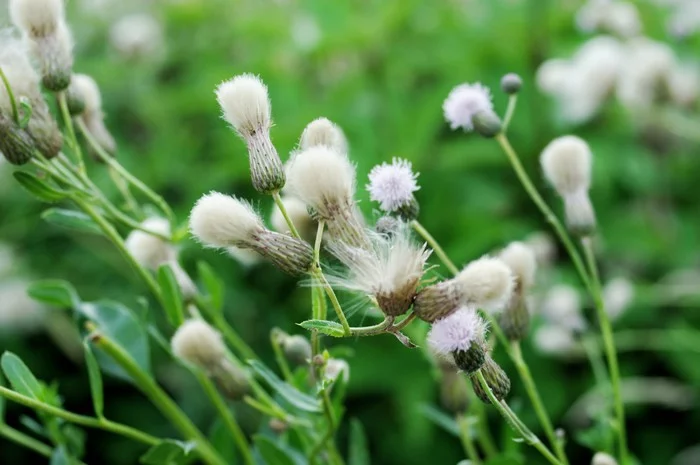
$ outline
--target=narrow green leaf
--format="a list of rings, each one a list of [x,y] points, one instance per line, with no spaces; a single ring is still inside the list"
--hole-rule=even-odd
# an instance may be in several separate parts
[[[460,433],[459,428],[455,420],[433,406],[426,404],[420,405],[420,412],[428,419],[447,432],[459,437]]]
[[[62,445],[54,449],[53,453],[52,453],[50,461],[50,465],[73,465],[70,460],[69,456],[64,446]]]
[[[81,212],[73,210],[57,208],[50,208],[41,213],[41,218],[52,224],[69,229],[83,232],[100,234],[102,233],[100,229],[89,216]]]
[[[223,307],[224,295],[225,286],[223,282],[209,264],[203,261],[197,263],[198,270],[198,274],[206,291],[212,305],[214,309],[221,311]]]
[[[13,173],[13,175],[23,188],[40,200],[47,202],[56,202],[65,198],[67,194],[66,192],[56,187],[50,185],[45,181],[28,172],[22,171],[17,171]]]
[[[25,396],[40,400],[43,400],[43,390],[41,384],[19,357],[10,352],[5,352],[0,359],[0,364],[5,375],[10,384],[15,391]]]
[[[259,452],[263,459],[265,464],[270,465],[302,465],[308,462],[302,457],[282,445],[275,442],[270,438],[262,435],[256,435],[254,438],[254,442]]]
[[[298,325],[308,330],[315,330],[323,334],[328,335],[334,337],[344,337],[344,331],[342,325],[336,322],[325,320],[307,320],[300,323]]]
[[[38,436],[43,438],[50,439],[50,438],[46,430],[45,426],[33,418],[26,415],[21,415],[19,419],[21,425]]]
[[[124,348],[141,368],[150,373],[150,352],[147,332],[143,324],[130,309],[117,302],[104,300],[95,302],[83,303],[77,308],[80,314],[95,324],[105,334]],[[107,356],[99,349],[95,348],[94,354],[100,366],[105,372],[129,381],[127,374],[111,358]]]
[[[368,448],[367,440],[362,423],[357,418],[353,418],[350,423],[349,445],[348,456],[348,465],[370,465],[371,463]]]
[[[74,287],[69,282],[62,280],[44,280],[31,283],[27,290],[30,297],[40,302],[59,307],[68,308],[77,308],[80,304],[80,299]]]
[[[87,340],[83,340],[83,344],[85,352],[85,359],[88,372],[92,399],[94,410],[97,417],[102,418],[104,410],[103,383],[99,365]]]
[[[6,402],[4,397],[0,396],[0,424],[4,424],[4,420],[5,408]],[[4,378],[0,373],[0,386],[5,386]]]
[[[250,359],[249,363],[255,372],[262,378],[281,396],[292,405],[302,410],[310,412],[321,412],[321,406],[319,400],[298,390],[289,384],[282,381],[272,371],[259,361]]]
[[[194,443],[186,443],[174,440],[164,440],[149,449],[139,460],[143,465],[179,465],[187,463],[190,461],[188,457],[194,447]]]
[[[161,289],[166,315],[168,320],[173,326],[178,327],[184,322],[184,311],[182,294],[176,278],[172,269],[169,264],[163,264],[158,270],[157,276],[159,285]]]

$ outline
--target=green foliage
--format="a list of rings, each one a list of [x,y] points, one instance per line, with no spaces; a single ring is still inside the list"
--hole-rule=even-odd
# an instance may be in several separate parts
[[[177,327],[183,323],[184,319],[184,313],[182,293],[176,279],[173,271],[170,265],[166,264],[160,267],[157,272],[158,282],[161,290],[164,306],[164,310],[167,318],[170,324]]]
[[[36,176],[30,173],[22,171],[18,171],[13,174],[14,178],[21,186],[38,199],[45,202],[56,202],[66,198],[66,193],[60,189],[53,186]]]
[[[321,412],[321,408],[319,400],[300,391],[293,386],[281,380],[267,367],[257,360],[250,360],[249,363],[255,372],[278,394],[293,406],[303,411],[310,412]]]
[[[146,465],[182,465],[190,462],[190,456],[193,449],[194,445],[190,443],[184,443],[180,441],[171,440],[167,440],[159,443],[148,450],[139,460],[140,463]]]
[[[4,352],[0,359],[0,363],[3,373],[14,390],[23,395],[41,401],[45,401],[45,394],[44,389],[40,383],[20,358],[11,352]]]
[[[41,217],[50,224],[62,227],[71,230],[96,234],[101,234],[101,232],[93,220],[83,213],[78,211],[60,208],[50,208],[41,213]]]
[[[98,418],[102,418],[104,414],[104,402],[103,383],[99,365],[88,342],[84,340],[83,345],[85,353],[85,360],[89,378],[92,401],[95,413]]]

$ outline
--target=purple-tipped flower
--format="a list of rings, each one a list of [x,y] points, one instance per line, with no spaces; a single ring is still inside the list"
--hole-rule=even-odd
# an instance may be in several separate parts
[[[420,188],[417,183],[418,173],[413,173],[410,161],[394,157],[391,164],[383,163],[374,167],[369,175],[369,183],[366,188],[370,195],[370,199],[380,203],[380,209],[388,213],[394,213],[416,202],[413,193]]]
[[[492,94],[488,88],[479,83],[472,84],[462,84],[454,88],[443,103],[443,109],[445,118],[453,130],[461,127],[466,131],[472,131],[474,128],[474,117],[481,112],[493,112]]]
[[[482,366],[486,358],[484,343],[486,326],[473,307],[464,306],[442,319],[435,321],[432,326],[427,338],[428,344],[436,355],[444,359],[452,359],[457,367],[468,374],[475,372]]]

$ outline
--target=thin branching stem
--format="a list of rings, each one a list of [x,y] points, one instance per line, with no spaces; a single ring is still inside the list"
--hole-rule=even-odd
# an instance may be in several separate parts
[[[425,239],[428,244],[446,267],[448,268],[453,275],[459,274],[459,270],[456,266],[450,259],[438,242],[428,231],[423,225],[416,220],[412,220],[411,225],[418,234]]]
[[[78,142],[73,124],[72,118],[70,114],[67,101],[66,92],[62,91],[63,92],[58,92],[56,96],[68,137],[68,144],[76,159],[80,173],[86,173],[82,151]]]
[[[463,415],[460,414],[456,416],[456,421],[459,428],[459,433],[460,441],[464,449],[465,453],[469,459],[471,464],[476,465],[481,465],[481,461],[477,450],[476,449],[472,436],[471,428],[469,423],[469,419]]]

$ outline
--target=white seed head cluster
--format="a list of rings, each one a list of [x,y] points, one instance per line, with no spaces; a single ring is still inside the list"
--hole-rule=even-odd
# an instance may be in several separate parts
[[[499,253],[498,258],[509,267],[516,280],[518,285],[523,289],[527,289],[534,284],[537,265],[536,257],[533,251],[529,246],[522,242],[512,242],[504,249]]]
[[[431,349],[435,354],[444,356],[452,353],[456,351],[467,351],[474,342],[484,339],[486,330],[485,324],[474,308],[465,306],[459,309],[448,316],[434,322],[427,336],[427,342]]]
[[[597,452],[592,459],[591,465],[619,465],[616,459],[610,455],[606,453],[602,452]]]
[[[316,146],[294,153],[287,165],[287,185],[290,192],[316,211],[323,218],[332,218],[336,213],[333,209],[346,208],[352,204],[356,183],[356,173],[355,168],[346,155],[325,146]]]
[[[430,253],[424,244],[420,247],[411,240],[410,231],[406,226],[387,236],[367,232],[373,246],[369,249],[350,246],[344,243],[331,243],[329,247],[331,251],[348,269],[348,277],[336,280],[338,286],[349,290],[361,292],[375,297],[381,309],[388,315],[395,316],[405,313],[412,303]]]
[[[266,86],[260,78],[252,74],[247,73],[235,77],[227,81],[222,82],[216,89],[216,98],[223,112],[224,117],[238,133],[243,138],[250,137],[261,131],[268,132],[271,125],[271,107]]]
[[[411,163],[405,159],[393,158],[391,164],[383,163],[374,167],[369,174],[369,183],[366,188],[370,195],[370,199],[380,203],[380,209],[386,212],[394,212],[414,201],[413,193],[420,188],[417,183],[418,173],[413,173]]]
[[[644,109],[653,105],[658,98],[660,89],[668,89],[670,77],[675,69],[679,66],[677,58],[669,45],[646,38],[640,37],[630,41],[627,46],[625,60],[618,79],[616,94],[621,103],[632,110]]]
[[[485,256],[468,264],[455,278],[455,282],[460,286],[460,291],[465,302],[472,304],[490,311],[500,311],[505,307],[511,297],[514,287],[514,277],[509,267],[501,259]]]
[[[206,370],[212,370],[221,365],[226,356],[226,349],[220,333],[203,320],[197,319],[191,319],[184,322],[178,329],[171,339],[171,345],[173,352],[177,357]]]
[[[445,119],[450,125],[451,129],[463,128],[466,132],[474,129],[474,118],[478,113],[491,111],[493,110],[492,97],[488,88],[479,83],[472,84],[462,84],[454,88],[449,94],[443,104],[443,110]]]
[[[299,143],[299,149],[304,150],[312,147],[321,146],[327,147],[339,153],[348,153],[348,145],[346,137],[340,127],[326,118],[322,117],[316,119],[307,125],[302,134]]]
[[[290,196],[283,196],[281,200],[286,210],[289,217],[302,238],[312,244],[316,233],[316,223],[311,216],[305,203],[296,197]],[[274,205],[270,218],[270,222],[274,230],[281,233],[289,233],[290,229],[286,220],[278,207]]]
[[[212,192],[200,198],[195,205],[190,214],[190,230],[195,237],[206,246],[221,248],[232,246],[241,246],[251,241],[255,234],[264,230],[264,226],[261,219],[250,204],[243,200],[216,192]]]
[[[147,268],[153,270],[157,270],[163,264],[173,261],[176,256],[174,248],[167,242],[161,238],[140,230],[134,230],[128,236],[125,241],[128,252],[135,258],[138,263]],[[140,225],[145,229],[169,237],[171,232],[169,222],[162,218],[155,217],[147,219]]]
[[[562,196],[570,195],[582,190],[587,191],[590,185],[591,177],[592,153],[587,143],[579,137],[568,135],[555,139],[547,145],[541,154],[540,161],[545,177]]]

